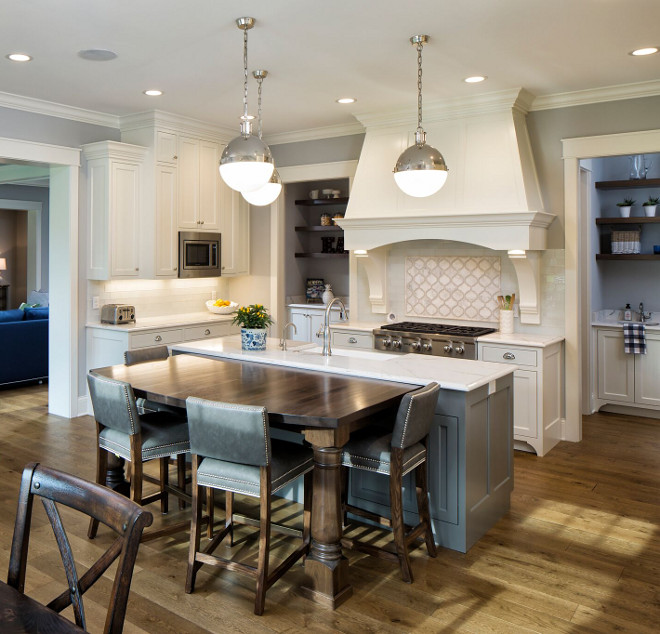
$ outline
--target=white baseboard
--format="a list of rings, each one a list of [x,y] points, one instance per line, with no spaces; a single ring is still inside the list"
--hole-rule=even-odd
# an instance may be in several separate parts
[[[93,411],[91,403],[89,396],[79,396],[78,399],[78,403],[77,416],[93,415]]]

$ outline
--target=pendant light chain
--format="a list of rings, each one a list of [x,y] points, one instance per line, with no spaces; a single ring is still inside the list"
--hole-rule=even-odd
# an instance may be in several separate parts
[[[418,60],[417,86],[418,90],[418,126],[417,128],[418,132],[422,132],[422,54],[423,42],[419,41],[417,46]]]

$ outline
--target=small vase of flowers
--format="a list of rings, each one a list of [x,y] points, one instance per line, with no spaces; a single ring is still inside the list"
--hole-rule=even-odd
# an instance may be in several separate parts
[[[251,351],[266,350],[267,327],[273,323],[265,307],[259,304],[253,304],[239,308],[232,323],[241,325],[241,342],[243,350]]]

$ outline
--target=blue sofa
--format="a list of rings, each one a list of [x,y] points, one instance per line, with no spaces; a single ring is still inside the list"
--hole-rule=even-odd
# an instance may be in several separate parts
[[[48,307],[40,308],[41,307],[0,311],[0,385],[47,379],[48,375]]]

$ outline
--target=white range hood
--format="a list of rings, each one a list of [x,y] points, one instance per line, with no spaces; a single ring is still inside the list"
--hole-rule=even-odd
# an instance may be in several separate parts
[[[521,303],[521,322],[539,323],[538,252],[546,248],[547,230],[555,216],[544,211],[525,119],[533,96],[522,89],[484,95],[469,101],[462,100],[425,107],[424,125],[428,143],[441,151],[449,168],[448,180],[442,190],[427,198],[413,198],[400,191],[393,180],[392,169],[400,153],[414,142],[415,122],[410,111],[404,119],[401,113],[355,115],[367,129],[365,139],[351,191],[346,216],[339,223],[344,231],[345,247],[356,253],[367,252],[364,260],[369,278],[372,311],[386,312],[386,252],[389,245],[403,241],[435,239],[457,241],[509,252],[519,278]]]

